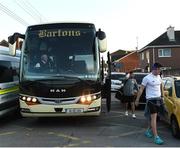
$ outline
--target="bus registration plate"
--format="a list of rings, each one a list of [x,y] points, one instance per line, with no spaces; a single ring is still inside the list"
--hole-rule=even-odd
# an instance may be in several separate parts
[[[64,112],[69,113],[81,113],[85,110],[82,108],[69,108],[64,110],[66,111]]]

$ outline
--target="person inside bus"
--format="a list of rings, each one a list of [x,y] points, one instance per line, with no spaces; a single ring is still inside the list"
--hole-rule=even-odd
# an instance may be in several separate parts
[[[39,70],[44,72],[45,71],[49,71],[50,72],[53,67],[53,63],[51,59],[50,59],[46,53],[43,53],[40,58],[40,60],[37,64],[36,62],[35,68],[39,69]]]

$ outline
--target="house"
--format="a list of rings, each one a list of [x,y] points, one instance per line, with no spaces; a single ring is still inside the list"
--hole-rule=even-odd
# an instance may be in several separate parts
[[[128,54],[113,62],[116,68],[116,71],[120,72],[124,72],[135,71],[139,69],[139,55],[137,51],[132,51],[134,52],[131,52]]]
[[[110,54],[111,56],[111,61],[113,62],[117,60],[130,53],[131,53],[131,51],[127,51],[123,50],[119,49],[121,50],[118,50]]]
[[[9,47],[9,45],[7,41],[6,40],[2,40],[0,43],[1,46]]]
[[[180,75],[180,64],[179,60],[180,50],[180,31],[174,31],[174,27],[170,27],[172,26],[168,27],[166,32],[161,35],[144,47],[138,51],[140,55],[140,68],[145,72],[150,72],[152,67],[153,63],[158,62],[162,65],[164,66],[162,68],[164,76],[165,75]]]

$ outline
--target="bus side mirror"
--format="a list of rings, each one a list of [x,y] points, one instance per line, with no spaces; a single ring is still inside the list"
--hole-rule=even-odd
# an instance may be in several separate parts
[[[97,31],[98,45],[99,49],[101,53],[105,52],[107,49],[107,43],[106,36],[105,32],[104,32],[99,29],[98,33]]]
[[[25,39],[25,35],[23,35],[19,33],[14,33],[13,35],[8,37],[9,47],[9,54],[13,56],[16,55],[16,49],[17,45],[16,44],[18,40],[18,38],[20,38]]]
[[[10,44],[9,42],[9,53],[10,55],[15,56],[16,54],[16,41],[14,44]]]

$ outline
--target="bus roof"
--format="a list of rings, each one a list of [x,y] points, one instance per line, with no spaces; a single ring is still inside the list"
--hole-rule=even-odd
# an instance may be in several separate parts
[[[76,21],[72,22],[70,21],[67,21],[63,22],[53,22],[41,23],[28,26],[28,27],[40,25],[45,25],[58,24],[86,24],[95,25],[93,23],[87,22],[74,22]]]
[[[91,23],[81,22],[58,22],[60,23],[56,22],[58,23],[47,23],[39,24],[28,26],[28,29],[26,30],[31,30],[31,31],[33,30],[40,29],[44,28],[42,29],[57,28],[61,27],[63,28],[67,28],[65,27],[72,28],[70,27],[75,28],[91,28],[95,29],[95,25]]]

